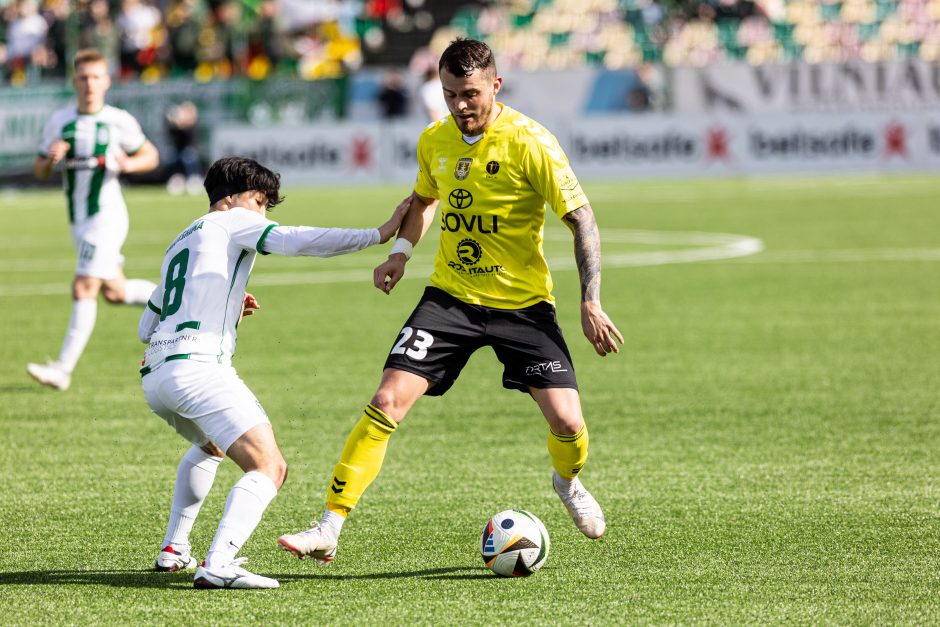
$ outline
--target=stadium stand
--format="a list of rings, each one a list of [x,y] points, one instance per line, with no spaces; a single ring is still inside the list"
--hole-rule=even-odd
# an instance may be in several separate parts
[[[725,60],[745,60],[753,65],[797,59],[812,63],[860,60],[872,62],[919,56],[928,61],[936,61],[940,52],[940,0],[708,0],[696,2],[655,2],[651,0],[518,0],[467,6],[456,14],[450,25],[435,32],[431,49],[439,49],[455,35],[482,37],[491,43],[503,61],[519,67],[561,69],[585,64],[604,65],[614,70],[641,61],[662,62],[669,66],[700,66]]]
[[[416,49],[428,46],[436,54],[457,34],[488,40],[500,57],[502,67],[532,70],[599,66],[617,70],[649,62],[671,66],[697,66],[740,59],[754,65],[800,60],[812,63],[858,60],[873,62],[918,57],[930,62],[940,61],[940,0],[483,0],[456,2],[419,0],[69,0],[0,0],[0,74],[7,85],[20,86],[65,77],[67,48],[94,47],[107,53],[120,79],[153,82],[166,77],[191,76],[201,83],[240,75],[259,80],[275,75],[310,79],[340,77],[365,65],[405,66]]]

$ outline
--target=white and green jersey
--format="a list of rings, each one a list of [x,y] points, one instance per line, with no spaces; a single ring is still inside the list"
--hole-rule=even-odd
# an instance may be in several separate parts
[[[63,162],[64,169],[63,180],[68,206],[70,222],[77,227],[98,216],[107,221],[109,214],[119,214],[126,220],[126,206],[123,199],[118,178],[119,174],[115,154],[121,151],[131,156],[145,144],[146,138],[138,122],[127,111],[107,105],[95,114],[80,114],[75,104],[52,113],[44,129],[39,147],[40,156],[47,156],[53,141],[64,140],[71,146]]]
[[[325,257],[356,251],[379,242],[377,229],[342,229],[307,227],[282,227],[255,212],[237,207],[226,211],[212,212],[196,220],[178,235],[167,251],[161,269],[161,280],[152,295],[140,323],[139,334],[141,341],[149,342],[141,373],[146,374],[169,360],[186,359],[229,365],[235,350],[237,324],[240,318],[246,286],[257,255],[272,253],[291,256],[302,255]]]

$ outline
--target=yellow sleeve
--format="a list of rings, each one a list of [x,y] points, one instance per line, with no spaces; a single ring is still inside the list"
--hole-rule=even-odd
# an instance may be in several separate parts
[[[438,189],[436,183],[431,175],[431,170],[430,166],[431,160],[430,142],[427,130],[420,135],[418,143],[417,150],[418,173],[414,188],[414,191],[426,198],[438,199],[439,195]]]
[[[538,129],[535,135],[529,135],[527,140],[526,161],[526,174],[531,185],[552,208],[559,218],[589,203],[574,173],[564,152],[553,135],[542,129]]]

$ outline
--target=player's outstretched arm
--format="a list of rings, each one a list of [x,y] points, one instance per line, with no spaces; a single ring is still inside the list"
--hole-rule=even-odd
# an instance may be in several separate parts
[[[624,341],[620,332],[602,309],[600,301],[601,265],[600,235],[591,205],[587,204],[563,216],[564,220],[573,233],[575,254],[581,285],[581,316],[583,332],[588,340],[594,347],[598,355],[604,356],[612,352],[619,352],[618,342],[622,345]]]
[[[417,244],[427,231],[433,219],[437,204],[434,199],[424,197],[414,192],[405,199],[399,207],[407,203],[408,207],[398,233],[398,238],[387,260],[374,269],[373,277],[375,287],[388,294],[405,274],[405,265],[410,257],[413,246]]]
[[[326,257],[354,252],[372,245],[388,241],[399,228],[411,204],[410,196],[400,203],[387,221],[376,229],[352,229],[305,227],[274,227],[264,239],[263,249],[265,253],[273,253],[288,256],[306,255],[311,256]]]

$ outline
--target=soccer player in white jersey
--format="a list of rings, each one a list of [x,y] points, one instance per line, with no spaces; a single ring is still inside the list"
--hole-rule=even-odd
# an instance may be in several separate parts
[[[155,285],[148,280],[125,278],[121,250],[128,233],[129,219],[118,178],[120,173],[142,173],[155,169],[159,162],[158,151],[143,133],[139,124],[128,112],[105,104],[105,95],[111,84],[106,60],[97,50],[82,50],[76,56],[74,62],[75,73],[73,84],[77,94],[77,102],[55,112],[45,126],[34,168],[36,178],[47,179],[59,163],[63,165],[63,179],[73,240],[77,255],[77,264],[72,289],[72,315],[58,358],[45,364],[29,363],[26,370],[38,382],[63,391],[70,386],[72,373],[94,329],[97,312],[97,297],[100,292],[107,302],[144,305]]]
[[[481,41],[457,39],[443,52],[439,64],[441,84],[450,115],[427,126],[417,142],[418,173],[410,208],[387,261],[374,269],[374,285],[388,294],[402,277],[412,250],[434,221],[436,203],[440,200],[440,239],[430,284],[390,350],[379,386],[347,440],[327,489],[326,511],[312,529],[278,538],[284,550],[326,564],[334,560],[343,523],[380,471],[391,436],[421,396],[441,396],[450,389],[474,351],[490,345],[503,366],[502,386],[529,394],[548,423],[547,446],[553,467],[552,486],[579,530],[588,538],[599,539],[608,529],[602,508],[579,478],[588,457],[589,440],[572,359],[556,317],[550,272],[543,251],[543,229],[548,208],[571,229],[581,288],[581,329],[599,357],[618,352],[623,337],[600,304],[601,269],[600,238],[593,210],[556,138],[536,121],[495,100],[502,84],[491,49]]]
[[[181,232],[166,251],[160,278],[139,324],[139,338],[148,344],[141,372],[144,395],[150,408],[193,444],[179,463],[168,528],[155,565],[158,572],[195,568],[188,536],[225,453],[245,472],[230,491],[219,526],[202,566],[195,573],[194,588],[277,588],[278,581],[245,571],[236,555],[260,521],[262,514],[285,480],[288,468],[276,443],[272,427],[263,408],[232,367],[238,321],[258,304],[245,290],[257,253],[326,257],[353,252],[388,240],[397,230],[410,203],[410,197],[400,204],[388,221],[376,229],[348,229],[280,226],[266,218],[266,210],[280,202],[278,175],[248,158],[226,157],[211,166],[204,181],[211,209]]]

